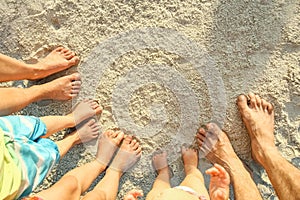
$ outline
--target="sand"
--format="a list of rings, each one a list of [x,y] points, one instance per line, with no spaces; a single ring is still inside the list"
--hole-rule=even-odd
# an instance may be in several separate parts
[[[228,134],[235,150],[240,157],[253,171],[253,177],[264,199],[278,199],[263,169],[252,161],[251,156],[249,138],[239,115],[235,102],[238,95],[251,91],[259,94],[275,105],[275,124],[276,144],[285,158],[300,169],[300,86],[300,4],[298,0],[274,1],[257,0],[253,1],[205,1],[134,1],[38,0],[2,0],[0,4],[1,19],[0,24],[0,51],[5,54],[32,63],[58,45],[63,45],[75,51],[81,58],[81,62],[78,66],[38,82],[20,81],[2,84],[8,86],[28,87],[33,84],[38,84],[77,70],[81,72],[84,83],[82,91],[78,99],[67,102],[46,101],[32,104],[19,113],[38,116],[68,113],[72,105],[78,100],[89,97],[98,99],[104,109],[99,121],[103,130],[114,127],[119,127],[134,134],[140,139],[143,149],[143,156],[135,168],[125,174],[120,183],[119,200],[129,189],[138,188],[148,194],[155,177],[154,172],[149,161],[152,153],[157,147],[165,148],[170,154],[169,160],[175,174],[171,185],[178,185],[183,177],[183,167],[179,152],[181,143],[191,143],[197,127],[211,120],[217,121]],[[68,171],[87,162],[93,158],[93,144],[75,146],[50,174],[36,191],[47,188],[57,181]],[[210,164],[202,158],[199,165],[203,172]],[[57,140],[62,139],[65,130],[56,134],[52,139]],[[205,175],[206,183],[210,180]]]

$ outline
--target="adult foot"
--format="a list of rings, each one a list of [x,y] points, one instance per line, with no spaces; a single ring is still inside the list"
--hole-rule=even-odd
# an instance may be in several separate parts
[[[118,152],[113,160],[111,165],[110,168],[111,169],[117,170],[118,172],[123,173],[130,169],[139,159],[141,157],[142,151],[141,147],[137,141],[130,135],[126,135],[122,143]]]
[[[267,151],[277,151],[274,140],[274,111],[273,107],[270,103],[265,100],[260,98],[259,96],[252,93],[248,93],[249,101],[245,95],[240,95],[237,100],[237,104],[242,117],[244,123],[246,127],[251,140],[252,156],[258,163],[262,164],[264,159],[263,154]]]
[[[181,150],[185,173],[188,174],[192,171],[191,170],[197,169],[198,165],[198,154],[197,150],[184,146],[182,146]]]
[[[72,113],[70,115],[74,118],[75,124],[76,125],[89,118],[101,113],[102,111],[100,105],[94,100],[89,99],[85,99],[74,106]]]
[[[59,47],[55,49],[49,54],[44,58],[39,60],[39,62],[33,65],[35,70],[33,75],[32,80],[39,79],[46,77],[50,75],[66,69],[79,63],[79,57],[76,56],[75,53],[63,47]]]
[[[231,166],[232,161],[239,160],[233,149],[233,148],[227,136],[217,125],[213,123],[210,123],[206,125],[206,131],[204,128],[200,128],[197,134],[196,135],[196,141],[200,149],[203,148],[207,150],[206,158],[211,162],[213,163],[217,163],[225,167],[226,170],[229,171],[231,170],[232,164]],[[212,146],[207,147],[207,145],[206,141],[209,141],[205,138],[212,135],[217,138],[217,139],[216,143]],[[209,145],[211,145],[210,142]]]
[[[41,99],[65,100],[68,100],[73,98],[77,96],[79,93],[81,85],[81,81],[79,73],[75,73],[62,77],[59,78],[52,81],[51,82],[36,86],[34,87],[40,87],[42,90],[41,95]]]
[[[164,173],[170,175],[170,170],[168,164],[167,157],[167,153],[166,151],[158,150],[155,152],[154,153],[152,159],[152,164],[157,173],[157,175],[163,174]]]
[[[76,137],[74,145],[75,144],[85,143],[97,138],[99,136],[99,132],[100,128],[98,124],[97,124],[95,119],[90,119],[90,120],[77,130],[70,134],[73,136],[77,136]]]
[[[124,138],[124,133],[120,131],[115,131],[109,130],[102,133],[98,140],[98,150],[96,156],[97,161],[98,161],[105,166],[107,166],[114,154],[118,147],[120,146],[121,142]]]

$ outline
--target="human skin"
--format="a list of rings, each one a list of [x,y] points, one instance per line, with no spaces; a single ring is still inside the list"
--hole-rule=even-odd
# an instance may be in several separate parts
[[[8,115],[17,111],[25,107],[31,103],[46,99],[61,100],[68,100],[78,95],[80,90],[81,82],[79,73],[73,73],[73,74],[59,78],[50,82],[41,85],[37,85],[27,88],[0,88],[0,116]],[[59,47],[54,50],[47,56],[35,64],[27,64],[2,54],[0,54],[0,82],[27,79],[34,80],[39,79],[68,68],[78,63],[79,59],[74,52],[71,51],[62,47]]]
[[[208,130],[212,134],[217,135],[218,140],[214,147],[210,151],[206,156],[209,161],[214,164],[216,163],[224,167],[229,174],[230,175],[230,179],[234,189],[234,195],[236,200],[243,200],[254,199],[258,200],[262,199],[260,194],[251,176],[244,166],[242,162],[236,154],[233,149],[230,141],[227,136],[217,125],[213,123],[206,124],[206,129],[200,128],[196,136],[196,140],[200,148],[203,145],[205,145],[205,138],[208,134]]]
[[[266,171],[279,199],[286,200],[284,199],[295,200],[300,198],[300,186],[299,182],[300,178],[300,170],[295,167],[284,158],[283,158],[275,145],[274,130],[274,109],[272,105],[261,97],[250,92],[248,98],[244,95],[240,95],[237,100],[237,104],[243,120],[251,140],[252,154],[253,159],[261,165]]]

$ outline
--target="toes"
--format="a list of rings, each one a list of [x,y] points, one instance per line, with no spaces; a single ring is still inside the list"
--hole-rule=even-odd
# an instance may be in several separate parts
[[[72,88],[73,90],[73,88],[77,88],[81,86],[81,81],[77,80],[71,82]]]
[[[208,131],[212,132],[213,133],[218,134],[220,130],[221,130],[217,124],[213,123],[208,123],[206,126]]]
[[[93,100],[90,101],[90,106],[94,109],[95,109],[100,106],[99,105],[97,102],[98,101]]]
[[[119,142],[118,144],[122,141],[124,137],[124,133],[121,131],[119,131],[115,139]]]
[[[268,102],[266,100],[262,99],[261,100],[261,105],[263,110],[267,110],[268,104]]]
[[[78,64],[80,59],[79,58],[78,56],[72,56],[69,60],[68,58],[69,64],[70,66],[77,65]]]
[[[96,120],[94,119],[90,119],[87,123],[87,125],[91,127],[91,126],[95,124]]]
[[[53,51],[57,52],[61,52],[64,48],[60,46],[61,47],[58,47]]]
[[[250,106],[253,108],[257,108],[257,103],[255,94],[251,92],[250,91],[248,95],[250,99]]]
[[[262,101],[260,97],[261,96],[255,95],[256,101],[257,106],[260,107],[261,107],[262,103]]]
[[[249,108],[248,105],[248,100],[246,96],[244,95],[240,95],[239,97],[238,95],[237,102],[238,107],[241,111]]]
[[[198,134],[205,136],[206,134],[206,132],[204,128],[200,128],[198,132]]]
[[[270,103],[269,104],[268,102],[267,109],[270,115],[273,111],[274,109],[274,106]]]
[[[205,130],[202,128],[200,128],[198,133],[196,135],[197,140],[202,143],[203,142],[204,142],[206,134]]]
[[[130,144],[131,140],[132,142],[133,137],[130,135],[126,135],[124,139],[124,141],[126,144]]]
[[[77,88],[71,90],[71,95],[69,96],[73,96],[71,97],[76,96],[79,94],[80,90],[80,88],[76,89]]]
[[[81,81],[81,78],[79,73],[77,72],[76,72],[71,75],[70,76],[70,80],[73,81]]]
[[[75,56],[75,53],[71,51],[64,53],[64,55],[65,59],[69,60]]]
[[[68,50],[70,49],[62,48],[60,52],[64,53],[64,54],[70,51]]]
[[[140,157],[142,153],[142,147],[140,145],[135,151],[137,156]]]
[[[140,145],[139,142],[136,142],[134,146],[133,147],[134,150],[137,150],[138,149]]]
[[[91,126],[91,130],[94,132],[99,132],[100,128],[100,127],[96,122],[95,124]]]
[[[118,136],[118,132],[116,131],[110,131],[110,135],[112,138],[116,138]]]
[[[130,142],[130,146],[133,147],[134,147],[137,142],[136,139],[134,139]]]

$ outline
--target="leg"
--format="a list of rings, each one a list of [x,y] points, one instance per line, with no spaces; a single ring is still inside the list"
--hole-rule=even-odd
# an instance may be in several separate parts
[[[210,123],[206,126],[208,130],[207,132],[202,128],[200,128],[196,136],[197,142],[200,148],[205,147],[206,136],[210,133],[215,135],[219,139],[215,145],[206,156],[209,161],[213,163],[217,163],[224,167],[229,174],[234,188],[235,199],[239,200],[254,199],[258,199],[256,200],[262,199],[260,194],[255,184],[247,170],[245,168],[242,162],[238,157],[234,151],[226,134],[215,124]]]
[[[54,50],[46,57],[35,64],[27,64],[17,60],[4,55],[0,53],[0,68],[1,66],[0,75],[0,82],[13,80],[34,79],[38,79],[43,78],[51,74],[61,71],[70,67],[77,64],[79,60],[75,53],[69,50],[62,47],[59,47]]]
[[[147,200],[151,200],[153,199],[165,190],[171,188],[170,181],[170,176],[169,169],[167,161],[167,154],[164,150],[163,152],[155,153],[152,159],[153,165],[158,174],[153,185],[151,190],[148,194],[146,198]]]
[[[66,128],[74,127],[79,124],[83,121],[97,114],[101,114],[101,108],[98,103],[92,100],[83,100],[83,101],[76,105],[72,112],[69,114],[65,116],[47,116],[39,118],[46,124],[47,130],[47,134],[43,137],[48,137],[54,133]]]
[[[198,153],[196,150],[182,146],[182,156],[184,164],[184,168],[186,175],[185,179],[183,181],[180,185],[181,186],[186,186],[192,189],[198,193],[200,195],[204,195],[209,200],[209,196],[207,191],[205,187],[203,175],[201,173],[198,169]]]
[[[97,138],[99,134],[99,126],[94,119],[92,119],[90,120],[77,130],[68,135],[63,139],[59,141],[56,141],[60,154],[61,157],[63,157],[74,145],[87,142]]]
[[[141,155],[141,148],[138,142],[130,136],[126,136],[121,146],[119,151],[115,157],[110,167],[108,168],[106,173],[102,180],[98,183],[94,189],[86,195],[84,196],[84,200],[100,199],[107,200],[112,200],[116,199],[120,179],[123,173],[131,167],[137,162]]]
[[[274,110],[272,105],[268,102],[253,93],[249,93],[250,102],[248,106],[247,97],[243,95],[239,96],[237,103],[245,125],[248,131],[251,141],[252,153],[252,157],[260,164],[264,167],[277,194],[280,199],[298,199],[300,195],[300,185],[298,180],[300,179],[300,170],[295,167],[283,158],[280,154],[275,145],[274,130]]]
[[[29,88],[0,88],[0,99],[2,99],[0,102],[0,116],[7,115],[22,109],[31,103],[38,101],[47,99],[62,100],[68,100],[78,95],[80,89],[81,83],[79,73],[75,73],[70,75],[62,77],[45,84],[33,86]]]
[[[111,159],[115,151],[120,144],[123,139],[124,134],[120,132],[120,133],[108,131],[102,134],[99,140],[98,147],[98,151],[96,156],[96,160],[95,160],[80,167],[74,169],[69,172],[63,176],[61,180],[60,180],[54,185],[50,188],[41,192],[36,195],[46,200],[57,199],[67,200],[72,199],[79,199],[80,195],[85,191],[86,191],[97,176],[104,171],[108,163]],[[98,162],[99,159],[108,161],[106,164],[102,162]]]

